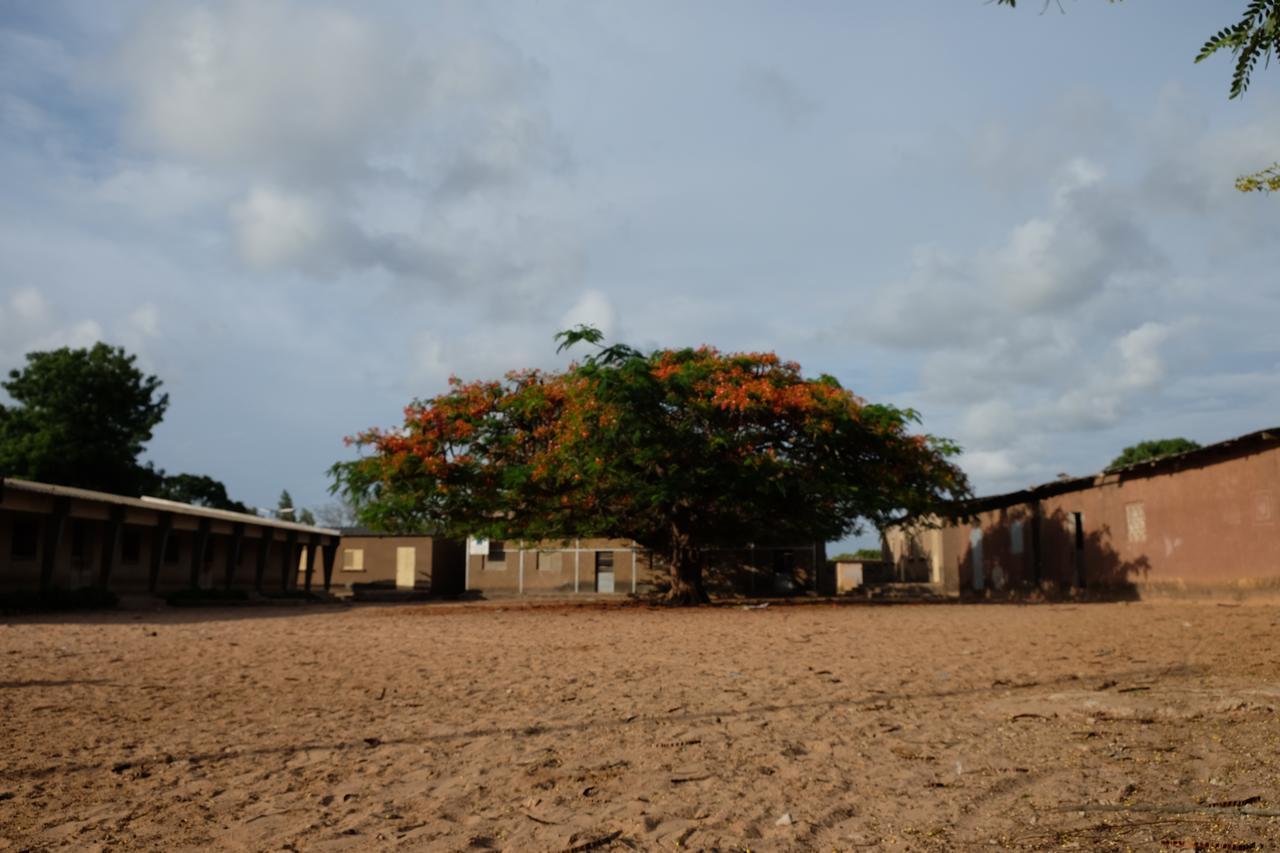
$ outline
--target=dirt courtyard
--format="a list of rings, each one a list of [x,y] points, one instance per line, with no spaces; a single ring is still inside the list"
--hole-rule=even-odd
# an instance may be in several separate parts
[[[669,611],[639,607],[383,606],[174,611],[10,620],[0,625],[0,849],[473,850],[639,850],[1272,849],[1280,845],[1280,818],[1239,812],[1280,810],[1280,607],[1272,603],[1133,603],[1129,604],[786,606]]]

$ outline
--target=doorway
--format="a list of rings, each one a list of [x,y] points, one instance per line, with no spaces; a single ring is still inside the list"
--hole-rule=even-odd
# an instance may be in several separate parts
[[[1074,585],[1079,588],[1084,588],[1086,583],[1084,559],[1085,541],[1082,512],[1072,512],[1074,555],[1073,553]]]
[[[974,591],[981,591],[985,589],[983,534],[982,528],[973,528],[970,534],[971,555],[973,582]]]
[[[611,594],[615,591],[614,577],[614,553],[610,551],[597,551],[595,557],[596,593]]]
[[[396,588],[401,589],[413,589],[416,584],[416,547],[396,547]]]

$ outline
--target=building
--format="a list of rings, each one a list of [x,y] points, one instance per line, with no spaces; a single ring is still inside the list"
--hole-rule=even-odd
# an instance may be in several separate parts
[[[0,591],[100,588],[120,593],[139,592],[165,594],[187,588],[254,590],[267,593],[318,588],[339,593],[385,590],[438,595],[619,595],[652,593],[665,585],[668,571],[664,559],[628,540],[603,538],[534,543],[461,540],[415,534],[385,534],[359,528],[336,530],[144,497],[136,498],[14,479],[0,480]],[[796,546],[747,547],[708,552],[704,578],[712,594],[774,595],[818,590],[825,555],[821,543]]]
[[[333,575],[333,591],[356,594],[362,591],[390,590],[448,596],[461,594],[465,589],[465,543],[459,540],[416,534],[396,534],[380,533],[363,528],[343,528],[338,562]]]
[[[1013,493],[978,499],[953,508],[950,519],[902,525],[884,531],[885,548],[902,574],[923,577],[954,594],[1023,589],[1091,589],[1135,593],[1158,590],[1280,588],[1280,429],[1260,431],[1192,451],[1087,477],[1060,480]]]
[[[192,587],[278,591],[312,587],[317,570],[324,588],[328,589],[340,535],[336,530],[144,497],[138,498],[0,477],[0,591],[71,589],[93,586],[120,592],[164,593]]]
[[[662,557],[626,539],[594,538],[535,543],[474,539],[468,540],[465,589],[484,595],[650,594],[665,585],[669,567]],[[826,559],[822,544],[809,543],[797,546],[766,546],[708,551],[704,580],[712,594],[790,594],[819,588],[819,570]]]

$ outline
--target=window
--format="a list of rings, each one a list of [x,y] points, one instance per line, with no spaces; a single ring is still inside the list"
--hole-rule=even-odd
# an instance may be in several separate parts
[[[348,548],[343,550],[343,561],[342,570],[345,572],[361,572],[365,571],[364,564],[364,554],[363,549],[354,549]]]
[[[1141,543],[1146,541],[1145,509],[1143,503],[1139,502],[1125,504],[1127,535],[1128,542]]]
[[[539,551],[535,553],[535,562],[539,571],[559,572],[563,572],[563,556],[562,552],[556,551]]]
[[[504,543],[502,540],[490,539],[488,545],[488,553],[486,559],[490,562],[501,562],[505,561],[505,556]]]
[[[11,544],[11,555],[13,559],[28,560],[37,558],[38,552],[38,544],[39,524],[33,519],[14,519],[11,530],[12,535]]]
[[[597,551],[595,558],[595,563],[597,572],[612,572],[614,569],[614,551]]]
[[[80,521],[73,521],[71,525],[70,536],[71,556],[73,560],[82,562],[86,559],[87,527],[86,522]]]
[[[1023,521],[1013,521],[1010,527],[1010,549],[1012,554],[1017,555],[1024,553]]]
[[[121,537],[121,562],[126,563],[136,563],[140,561],[141,543],[141,532],[135,528],[124,528]]]

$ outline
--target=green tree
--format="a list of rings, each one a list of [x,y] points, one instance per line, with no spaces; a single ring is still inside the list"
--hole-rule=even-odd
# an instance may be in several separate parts
[[[312,512],[308,508],[303,508],[298,514],[298,522],[305,525],[314,526],[316,525],[316,519]]]
[[[1248,0],[1239,20],[1207,38],[1194,60],[1197,64],[1222,51],[1230,52],[1235,60],[1229,88],[1229,99],[1240,98],[1249,88],[1253,72],[1261,59],[1266,66],[1275,55],[1280,54],[1280,0]],[[1236,182],[1236,188],[1243,192],[1270,192],[1280,190],[1280,161],[1267,168],[1253,174],[1240,176]],[[1017,0],[997,0],[997,4],[1016,8]],[[1051,0],[1044,0],[1044,8],[1048,8]]]
[[[1176,438],[1144,441],[1125,448],[1107,467],[1108,471],[1114,470],[1139,463],[1153,460],[1198,449],[1202,446],[1195,441],[1180,437]]]
[[[180,474],[163,477],[155,496],[193,505],[244,513],[250,513],[251,509],[244,504],[230,498],[224,484],[206,475]]]
[[[441,530],[455,536],[535,540],[601,536],[625,536],[665,556],[670,568],[668,599],[676,604],[706,601],[702,563],[707,549],[773,541],[829,541],[903,514],[922,514],[943,501],[970,494],[964,474],[947,459],[959,450],[947,440],[908,433],[916,412],[863,402],[829,376],[804,379],[799,366],[769,353],[723,354],[709,347],[641,352],[622,345],[604,346],[598,330],[583,327],[559,334],[562,349],[583,342],[597,351],[562,372],[517,371],[498,381],[464,384],[455,379],[448,393],[409,405],[403,428],[373,429],[351,439],[367,455],[333,466],[334,490],[353,502],[361,522],[376,529],[404,531]]]
[[[843,552],[835,555],[829,558],[829,562],[847,562],[870,561],[879,561],[883,559],[883,555],[880,549],[861,548],[853,552]]]
[[[139,457],[168,406],[168,395],[159,393],[160,379],[146,375],[135,366],[136,357],[100,342],[89,349],[64,348],[27,354],[25,368],[11,370],[2,385],[14,404],[0,407],[0,472],[27,479],[136,496],[153,489],[161,475],[150,466],[140,464]]]
[[[295,509],[292,497],[287,490],[283,490],[278,500],[277,507],[275,511],[275,518],[290,521],[295,521]]]

